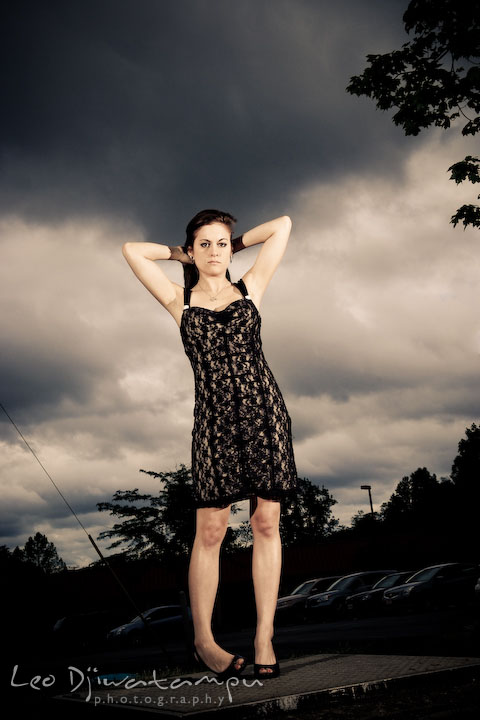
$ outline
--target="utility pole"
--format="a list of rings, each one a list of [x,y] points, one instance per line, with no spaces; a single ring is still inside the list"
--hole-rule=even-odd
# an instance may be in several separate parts
[[[370,505],[372,517],[374,514],[372,501],[371,490],[371,485],[364,485],[360,486],[360,489],[367,490],[368,490]]]

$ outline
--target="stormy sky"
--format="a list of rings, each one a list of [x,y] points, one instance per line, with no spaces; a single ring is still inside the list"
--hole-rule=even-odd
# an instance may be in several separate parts
[[[407,40],[401,19],[407,3],[390,0],[108,0],[32,1],[7,2],[2,27],[2,112],[0,118],[0,283],[1,305],[0,399],[94,538],[114,521],[95,507],[120,488],[156,492],[158,484],[138,469],[165,471],[189,463],[193,409],[193,375],[174,320],[137,281],[120,252],[125,240],[146,240],[169,244],[183,244],[186,223],[200,208],[219,207],[236,215],[238,233],[285,213],[294,221],[290,244],[261,304],[264,353],[279,383],[291,416],[298,474],[328,488],[335,498],[334,514],[345,525],[359,509],[368,510],[368,497],[359,485],[371,483],[375,510],[390,496],[401,477],[424,465],[439,477],[448,475],[465,427],[479,420],[478,363],[480,336],[478,321],[479,231],[453,229],[448,220],[460,204],[474,201],[473,188],[453,185],[446,168],[475,149],[475,139],[461,137],[459,129],[426,131],[409,139],[370,101],[345,92],[350,76],[362,72],[367,53],[388,52]],[[82,566],[96,558],[88,540],[5,416],[0,414],[2,521],[0,543],[20,547],[37,530],[47,535],[68,565]],[[232,279],[239,279],[255,261],[258,245],[234,256]],[[162,264],[172,281],[184,282],[180,264]]]

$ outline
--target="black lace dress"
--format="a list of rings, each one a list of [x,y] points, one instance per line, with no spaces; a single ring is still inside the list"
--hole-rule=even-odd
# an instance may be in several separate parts
[[[184,348],[193,368],[195,380],[194,426],[192,433],[192,471],[196,507],[224,507],[233,502],[257,496],[266,499],[281,500],[296,490],[297,476],[292,444],[291,421],[283,397],[263,354],[260,332],[261,318],[258,310],[248,294],[244,280],[234,283],[244,296],[219,311],[189,305],[191,290],[185,289],[185,303],[180,328]]]

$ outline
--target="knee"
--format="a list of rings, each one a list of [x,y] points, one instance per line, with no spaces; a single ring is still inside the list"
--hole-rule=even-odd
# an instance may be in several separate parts
[[[279,530],[279,523],[280,515],[277,508],[265,508],[257,507],[251,519],[251,526],[254,537],[262,537],[267,539],[277,537]]]
[[[227,525],[220,522],[210,521],[197,527],[195,539],[199,541],[205,548],[215,548],[221,544],[225,536]]]

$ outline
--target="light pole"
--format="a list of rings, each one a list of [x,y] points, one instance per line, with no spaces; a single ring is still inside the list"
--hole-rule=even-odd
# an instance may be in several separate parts
[[[359,489],[368,490],[370,504],[372,517],[374,513],[372,501],[371,490],[371,485],[363,485],[359,487],[361,488]]]

